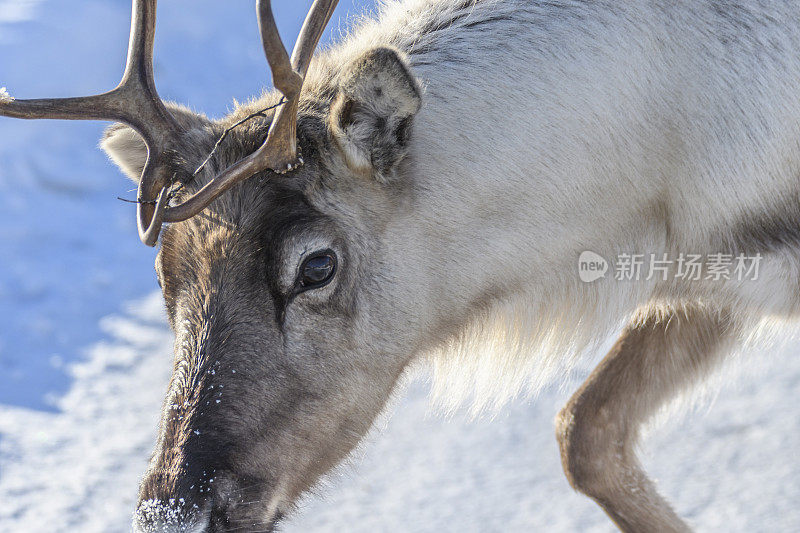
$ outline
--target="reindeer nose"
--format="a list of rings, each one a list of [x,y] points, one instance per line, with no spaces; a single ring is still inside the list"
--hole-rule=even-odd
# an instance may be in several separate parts
[[[259,531],[274,531],[276,524],[283,516],[278,509],[273,510],[273,516],[266,518],[266,504],[262,506],[264,481],[240,476],[224,470],[208,470],[199,476],[174,476],[167,472],[154,470],[147,474],[142,483],[139,502],[134,517],[134,533],[211,533]]]
[[[151,471],[142,482],[139,501],[134,517],[134,528],[137,533],[209,533],[227,530],[229,499],[236,491],[233,477],[224,472],[212,470],[202,472],[199,476],[173,475],[169,472],[159,471]]]

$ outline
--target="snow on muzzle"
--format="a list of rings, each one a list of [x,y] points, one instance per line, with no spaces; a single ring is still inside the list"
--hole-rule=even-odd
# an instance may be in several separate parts
[[[234,531],[241,532],[255,531],[270,532],[281,517],[280,513],[270,511],[260,498],[262,484],[251,480],[239,480],[233,474],[212,469],[203,471],[200,476],[180,477],[172,480],[169,472],[150,471],[143,481],[138,505],[134,515],[134,531],[141,533],[211,533]]]

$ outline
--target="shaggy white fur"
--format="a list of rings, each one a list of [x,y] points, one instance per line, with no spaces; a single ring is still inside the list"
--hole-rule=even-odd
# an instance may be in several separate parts
[[[428,279],[408,282],[428,287],[435,309],[420,310],[432,320],[479,302],[468,326],[454,329],[434,350],[438,399],[449,407],[470,396],[478,409],[498,404],[528,385],[533,390],[584,351],[636,316],[696,303],[733,312],[740,339],[752,337],[750,330],[766,316],[793,316],[797,311],[798,256],[796,246],[772,246],[775,240],[791,245],[800,167],[800,117],[797,6],[739,1],[721,10],[706,2],[662,3],[484,1],[406,0],[385,2],[376,20],[364,20],[319,65],[329,69],[373,46],[391,46],[403,51],[424,89],[423,106],[415,120],[410,156],[417,203],[409,216],[393,225],[397,247]],[[759,280],[747,282],[728,280],[682,283],[679,279],[624,282],[607,277],[589,285],[578,280],[577,260],[588,249],[610,260],[621,253],[694,254],[746,251],[763,253]],[[435,277],[447,271],[447,282],[441,285]],[[497,298],[484,298],[490,288]],[[770,236],[769,226],[782,235]]]

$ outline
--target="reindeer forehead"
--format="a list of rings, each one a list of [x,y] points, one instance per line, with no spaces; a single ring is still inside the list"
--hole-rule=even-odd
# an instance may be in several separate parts
[[[251,291],[267,285],[278,292],[294,279],[294,266],[305,253],[312,249],[329,247],[338,240],[335,226],[329,217],[310,204],[304,191],[272,179],[262,180],[252,179],[229,191],[198,216],[186,221],[168,226],[162,234],[162,244],[157,265],[161,278],[168,307],[176,305],[181,293],[199,297],[205,294],[222,291],[235,283]]]
[[[173,203],[181,203],[194,196],[218,177],[221,172],[252,156],[263,143],[275,119],[275,105],[281,102],[280,94],[270,93],[259,99],[240,106],[228,116],[216,122],[207,121],[196,124],[183,138],[184,150],[172,154],[172,172],[181,184],[173,191],[174,197]],[[268,202],[280,204],[282,197],[294,196],[312,189],[326,167],[324,160],[328,160],[331,143],[323,111],[328,107],[317,97],[306,98],[297,118],[298,152],[302,153],[304,163],[291,172],[281,174],[268,169],[257,171],[216,198],[202,213],[211,214],[225,220],[241,222],[250,215],[269,208]]]
[[[218,199],[198,216],[186,221],[170,225],[163,234],[162,249],[168,251],[180,249],[181,255],[194,255],[203,254],[214,259],[214,254],[219,253],[229,256],[238,252],[253,252],[243,249],[253,245],[261,251],[279,246],[283,241],[296,239],[309,227],[316,227],[324,215],[311,205],[303,191],[289,183],[269,178],[252,180],[236,187]]]

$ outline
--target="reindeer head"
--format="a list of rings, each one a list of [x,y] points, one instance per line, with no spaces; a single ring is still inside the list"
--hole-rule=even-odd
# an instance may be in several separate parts
[[[402,212],[406,188],[400,175],[412,122],[420,106],[419,88],[398,52],[383,48],[370,49],[344,66],[329,60],[310,69],[312,53],[337,2],[316,0],[290,60],[278,36],[268,0],[258,0],[258,11],[264,47],[278,91],[240,108],[225,119],[216,122],[159,99],[152,79],[152,58],[156,0],[135,0],[128,61],[122,83],[112,92],[87,98],[0,101],[0,115],[22,118],[102,119],[120,121],[108,129],[101,145],[125,173],[139,182],[138,219],[141,240],[152,246],[162,237],[156,267],[171,325],[176,335],[174,371],[165,402],[156,450],[141,486],[134,527],[142,531],[269,531],[300,494],[355,447],[381,409],[421,339],[410,333],[424,318],[414,311],[416,286],[395,249],[381,238],[386,228]]]

